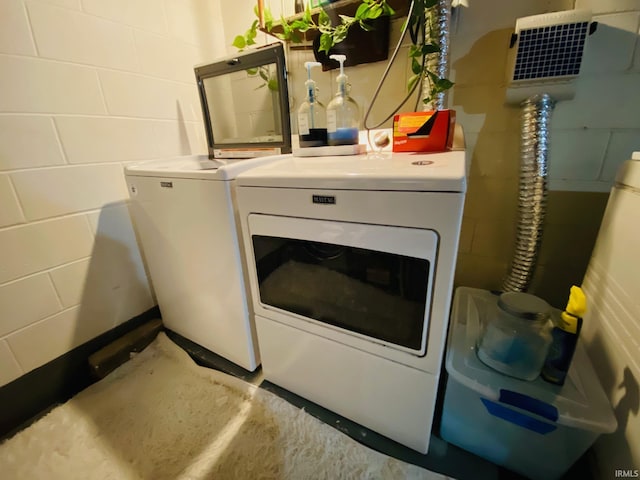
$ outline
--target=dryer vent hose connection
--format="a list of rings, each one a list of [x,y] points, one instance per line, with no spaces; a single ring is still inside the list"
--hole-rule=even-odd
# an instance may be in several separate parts
[[[541,242],[546,211],[550,119],[555,102],[547,93],[528,98],[522,105],[521,124],[521,147],[518,220],[514,254],[508,275],[503,284],[502,291],[526,291],[530,284],[535,268]]]

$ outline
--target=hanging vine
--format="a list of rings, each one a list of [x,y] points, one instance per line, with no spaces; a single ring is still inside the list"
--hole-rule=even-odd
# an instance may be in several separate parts
[[[284,41],[295,43],[302,43],[305,32],[316,31],[320,33],[319,51],[328,53],[331,48],[345,39],[350,29],[356,25],[366,31],[372,31],[371,21],[383,16],[391,16],[396,13],[385,0],[363,0],[353,16],[339,15],[340,20],[335,26],[325,10],[321,8],[315,20],[308,3],[301,16],[289,21],[282,17],[277,24],[283,32],[273,33],[276,24],[270,10],[266,8],[262,10],[264,30]],[[441,53],[434,21],[437,0],[413,0],[413,7],[406,21],[412,44],[409,50],[412,74],[407,83],[407,90],[412,91],[422,79],[429,82],[428,95],[421,99],[424,104],[429,104],[441,93],[451,88],[454,83],[446,78],[440,78],[430,67],[429,59]],[[257,5],[253,10],[257,18],[243,35],[236,35],[232,45],[241,50],[255,44],[255,40],[259,27],[260,12]]]

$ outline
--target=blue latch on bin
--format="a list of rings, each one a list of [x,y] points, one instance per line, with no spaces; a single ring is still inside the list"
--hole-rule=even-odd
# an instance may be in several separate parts
[[[511,390],[500,389],[499,403],[483,398],[481,399],[485,407],[490,414],[494,416],[505,420],[522,427],[541,434],[547,434],[555,430],[557,426],[553,424],[542,421],[507,407],[503,404],[510,405],[529,412],[549,420],[555,423],[558,418],[558,413],[557,408],[552,405],[534,398]]]

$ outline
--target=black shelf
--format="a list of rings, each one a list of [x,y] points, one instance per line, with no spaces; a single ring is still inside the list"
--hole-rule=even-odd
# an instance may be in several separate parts
[[[325,11],[331,20],[336,24],[339,20],[339,15],[354,16],[357,9],[363,0],[340,0],[311,10],[313,20],[317,23],[318,16],[321,10]],[[394,17],[402,17],[407,15],[409,8],[410,0],[387,0],[387,4],[395,11]],[[278,21],[273,22],[271,31],[267,31],[261,19],[260,31],[274,35],[283,32],[282,24]],[[320,33],[315,30],[300,35],[306,41],[311,41]],[[303,17],[304,13],[300,13],[286,18],[287,22],[292,22]]]

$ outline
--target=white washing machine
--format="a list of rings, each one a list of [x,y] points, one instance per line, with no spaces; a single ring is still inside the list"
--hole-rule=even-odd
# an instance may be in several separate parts
[[[264,375],[269,381],[424,454],[428,449],[447,327],[466,184],[464,149],[436,154],[389,154],[389,158],[377,159],[365,156],[288,158],[246,171],[237,178],[239,208]]]
[[[235,195],[235,177],[241,172],[273,160],[264,158],[245,160],[210,160],[205,156],[192,156],[166,160],[146,162],[126,167],[125,174],[131,200],[131,212],[142,247],[165,326],[192,341],[252,372],[260,363],[251,309],[247,299],[247,288],[243,272],[239,225],[236,220]]]

